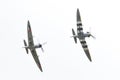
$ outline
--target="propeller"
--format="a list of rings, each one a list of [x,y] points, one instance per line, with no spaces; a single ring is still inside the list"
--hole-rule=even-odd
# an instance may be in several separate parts
[[[48,42],[44,42],[44,43],[41,44],[43,45],[48,44],[46,43]]]
[[[96,37],[91,34],[90,35],[92,38],[96,39]]]
[[[96,37],[91,34],[91,26],[89,29],[89,32],[86,32],[89,34],[89,38],[90,36],[94,39],[96,39]]]
[[[41,44],[39,39],[37,37],[36,40],[37,44],[39,44],[39,48],[41,48],[42,52],[44,52],[43,45],[47,44],[47,42],[45,42]],[[34,37],[35,37],[35,36],[34,35]]]
[[[47,44],[47,42],[45,42],[41,44],[40,43],[42,52],[44,52],[44,50],[42,46],[43,45]]]

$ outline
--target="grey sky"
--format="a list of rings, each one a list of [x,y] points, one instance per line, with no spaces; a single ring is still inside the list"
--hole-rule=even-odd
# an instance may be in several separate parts
[[[38,0],[1,0],[0,3],[0,41],[1,47],[0,45],[1,50],[0,63],[0,80],[89,80],[120,80],[120,51],[119,43],[120,39],[119,35],[120,33],[120,9],[119,11],[120,6],[120,2],[117,0],[62,0],[56,1],[58,0],[46,0],[42,1]],[[72,33],[72,28],[77,29],[76,24],[76,12],[77,8],[79,8],[81,15],[84,31],[89,31],[90,27],[92,34],[96,36],[96,40],[92,39],[93,38],[86,39],[89,46],[90,51],[93,62],[90,63],[85,54],[79,42],[76,45],[71,37]],[[27,39],[27,20],[30,20],[32,31],[35,38],[36,43],[38,43],[38,38],[41,44],[47,41],[47,44],[43,47],[45,51],[43,54],[39,48],[36,53],[41,57],[39,58],[43,68],[43,73],[40,72],[31,55],[31,52],[28,56],[25,51],[22,47],[23,47],[23,39]]]

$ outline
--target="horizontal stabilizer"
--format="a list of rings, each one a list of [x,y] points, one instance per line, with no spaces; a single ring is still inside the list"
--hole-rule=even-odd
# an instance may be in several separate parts
[[[74,29],[72,29],[72,32],[75,43],[77,43],[77,40],[76,35]]]
[[[24,43],[25,47],[24,47],[28,55],[28,50],[26,41],[24,39]]]

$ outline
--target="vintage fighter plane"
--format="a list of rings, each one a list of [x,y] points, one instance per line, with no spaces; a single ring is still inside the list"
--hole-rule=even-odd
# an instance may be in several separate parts
[[[86,37],[91,37],[96,38],[89,32],[85,33],[83,32],[82,23],[80,15],[79,9],[77,9],[77,34],[76,36],[75,32],[73,28],[72,31],[73,36],[72,36],[74,39],[75,43],[77,43],[77,37],[79,39],[82,46],[86,55],[90,61],[92,61],[89,51],[87,44],[85,40]]]
[[[24,39],[24,43],[25,47],[24,47],[28,55],[28,48],[30,50],[35,61],[37,65],[41,72],[43,72],[39,59],[39,58],[36,52],[36,48],[41,48],[43,52],[42,44],[34,45],[34,42],[32,32],[30,25],[30,22],[28,20],[27,26],[28,40],[28,46],[25,40]]]

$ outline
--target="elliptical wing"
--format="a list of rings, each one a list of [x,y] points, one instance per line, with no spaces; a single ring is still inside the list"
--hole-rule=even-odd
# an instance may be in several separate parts
[[[85,40],[86,39],[81,39],[80,42],[85,53],[89,60],[92,61],[89,51],[87,44]]]

